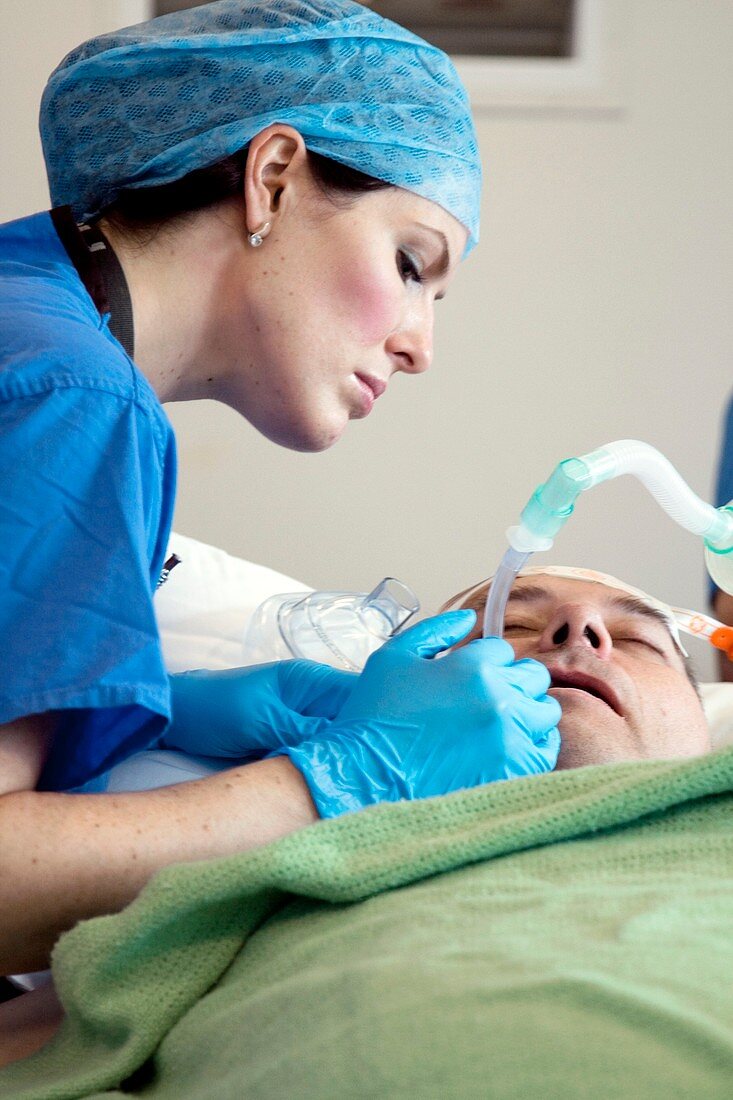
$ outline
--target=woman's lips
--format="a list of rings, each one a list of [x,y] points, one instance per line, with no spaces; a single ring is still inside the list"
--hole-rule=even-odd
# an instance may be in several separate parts
[[[357,372],[356,375],[357,379],[365,384],[372,392],[375,399],[381,396],[387,388],[387,383],[383,380],[377,377]]]
[[[354,377],[356,378],[363,399],[362,404],[362,416],[366,416],[371,410],[376,400],[387,389],[387,384],[381,379],[361,373],[355,373]]]
[[[568,688],[583,691],[590,695],[600,699],[620,716],[623,717],[623,712],[619,699],[612,687],[604,680],[582,671],[573,669],[549,668],[551,679],[550,690],[554,688]]]

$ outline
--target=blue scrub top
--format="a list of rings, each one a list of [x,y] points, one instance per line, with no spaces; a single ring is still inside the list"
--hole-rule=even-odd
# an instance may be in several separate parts
[[[0,724],[35,712],[58,711],[60,719],[38,789],[63,790],[79,785],[131,753],[148,746],[159,736],[170,714],[169,690],[153,607],[153,597],[166,550],[174,503],[176,460],[173,430],[154,392],[101,318],[59,239],[47,212],[0,226]]]

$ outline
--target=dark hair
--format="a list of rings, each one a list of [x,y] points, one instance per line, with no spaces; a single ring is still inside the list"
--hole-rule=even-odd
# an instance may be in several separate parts
[[[121,231],[154,230],[176,219],[242,193],[248,148],[244,148],[214,164],[191,172],[180,179],[157,187],[127,189],[120,192],[115,201],[98,215],[107,219]],[[363,173],[324,156],[308,151],[308,161],[317,184],[325,195],[335,203],[348,202],[361,194],[389,187],[389,183]]]

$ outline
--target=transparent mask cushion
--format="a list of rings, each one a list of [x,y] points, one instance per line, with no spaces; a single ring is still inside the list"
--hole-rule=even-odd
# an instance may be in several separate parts
[[[408,586],[394,578],[386,577],[369,593],[315,592],[283,602],[277,612],[277,624],[282,638],[293,657],[317,660],[353,671],[360,671],[371,653],[402,628],[421,607],[418,598]]]

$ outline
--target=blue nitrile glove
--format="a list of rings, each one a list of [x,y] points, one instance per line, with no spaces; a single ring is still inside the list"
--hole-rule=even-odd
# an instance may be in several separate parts
[[[199,670],[171,675],[172,719],[159,744],[165,748],[176,749],[190,754],[245,759],[260,757],[277,748],[294,744],[306,737],[315,737],[337,715],[358,679],[358,675],[307,660],[293,660],[217,671]]]
[[[448,612],[420,622],[372,654],[337,719],[318,736],[271,755],[287,754],[304,776],[321,817],[332,817],[383,801],[423,798],[494,781],[550,771],[555,765],[561,742],[557,729],[562,710],[556,700],[545,695],[551,681],[546,667],[534,660],[515,661],[511,645],[497,638],[478,639],[438,660],[429,660],[467,635],[476,621],[473,610]]]

